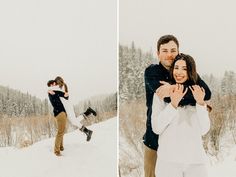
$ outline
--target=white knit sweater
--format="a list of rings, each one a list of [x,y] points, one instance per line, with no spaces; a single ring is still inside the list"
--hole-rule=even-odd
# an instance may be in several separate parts
[[[205,163],[206,161],[206,155],[202,143],[202,135],[206,134],[210,128],[210,122],[207,111],[206,106],[201,106],[197,104],[194,106],[190,106],[178,107],[176,110],[171,103],[168,104],[161,100],[159,98],[156,94],[154,94],[152,110],[152,128],[155,133],[159,135],[159,141],[158,156],[159,160],[164,160],[164,161],[180,163],[194,164]]]

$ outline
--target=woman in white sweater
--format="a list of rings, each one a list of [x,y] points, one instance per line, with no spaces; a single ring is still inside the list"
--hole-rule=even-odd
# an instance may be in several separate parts
[[[170,91],[170,103],[167,103],[162,100],[155,94],[153,99],[152,118],[152,125],[153,131],[159,135],[159,139],[158,158],[156,168],[156,177],[207,177],[206,162],[207,158],[203,147],[202,136],[206,134],[210,128],[210,121],[208,115],[207,107],[204,101],[205,91],[197,85],[198,76],[196,70],[196,66],[194,60],[190,55],[180,54],[175,59],[170,70],[170,75],[172,76],[174,85]],[[179,106],[179,103],[187,91],[191,91],[196,102],[197,105]]]
[[[60,99],[66,111],[67,117],[71,124],[77,127],[83,132],[84,132],[87,137],[86,141],[90,141],[93,131],[87,128],[82,124],[79,122],[83,119],[88,117],[86,116],[92,114],[95,116],[96,116],[96,112],[92,109],[90,107],[82,114],[77,117],[76,116],[74,111],[73,106],[70,101],[65,99],[62,97],[60,97]],[[58,76],[53,80],[49,81],[51,84],[48,85],[48,92],[52,94],[54,94],[53,90],[54,91],[60,91],[68,94],[68,88],[66,83],[64,83],[64,81],[62,77]]]

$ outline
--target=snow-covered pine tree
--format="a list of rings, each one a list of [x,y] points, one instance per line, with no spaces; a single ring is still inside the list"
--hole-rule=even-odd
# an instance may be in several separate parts
[[[144,74],[145,68],[149,65],[154,61],[154,57],[153,57],[151,52],[144,52],[140,49],[135,47],[135,43],[133,41],[130,47],[120,45],[119,48],[119,95],[120,103],[122,103],[126,101],[136,100],[141,99],[145,97],[144,82]]]

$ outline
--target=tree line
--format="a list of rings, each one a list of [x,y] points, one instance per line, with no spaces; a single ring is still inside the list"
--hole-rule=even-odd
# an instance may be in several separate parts
[[[48,99],[41,100],[38,98],[27,93],[23,93],[17,90],[12,89],[7,87],[0,86],[0,147],[13,146],[19,147],[19,148],[28,146],[36,142],[46,138],[54,137],[57,131],[55,119],[53,115],[53,109]],[[110,94],[102,95],[98,96],[94,96],[83,101],[74,106],[74,109],[77,116],[85,111],[89,106],[96,110],[98,114],[96,117],[87,120],[83,120],[83,122],[86,126],[108,119],[117,115],[117,93]],[[74,131],[77,127],[72,126],[68,120],[67,128],[67,132]]]
[[[120,103],[127,102],[125,101],[131,100],[135,100],[140,99],[145,97],[144,84],[144,71],[146,67],[155,61],[155,59],[152,54],[150,50],[150,52],[143,52],[140,48],[136,48],[134,42],[133,42],[131,46],[131,47],[119,45],[119,95]]]
[[[45,115],[49,114],[49,107],[48,100],[46,99],[42,100],[36,97],[31,95],[28,93],[23,93],[18,90],[15,90],[8,87],[0,86],[0,118],[15,117],[25,117],[38,116]]]

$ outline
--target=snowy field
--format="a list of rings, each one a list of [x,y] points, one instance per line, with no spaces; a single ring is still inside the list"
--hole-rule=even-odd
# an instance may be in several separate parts
[[[64,146],[65,150],[61,152],[63,156],[59,157],[54,155],[53,150],[54,138],[41,141],[29,147],[21,149],[12,148],[0,148],[0,177],[116,177],[117,175],[117,118],[113,118],[103,122],[88,127],[94,131],[90,142],[86,142],[86,136],[78,130],[68,133],[64,137]]]
[[[236,177],[236,146],[230,150],[224,158],[224,160],[220,160],[220,161],[214,164],[210,165],[208,165],[209,175],[209,177]]]
[[[209,164],[207,165],[208,173],[208,177],[236,177],[236,145],[232,145],[231,143],[230,147],[225,141],[229,140],[224,137],[225,140],[222,145],[225,148],[222,148],[222,152],[219,154],[218,159],[209,155]],[[131,144],[130,146],[129,141],[122,136],[120,138],[119,148],[120,154],[120,161],[122,165],[122,177],[142,177],[144,176],[143,165],[143,157],[140,157],[139,152],[138,154],[136,150]],[[135,160],[133,159],[138,158]]]

